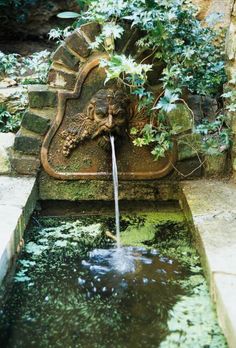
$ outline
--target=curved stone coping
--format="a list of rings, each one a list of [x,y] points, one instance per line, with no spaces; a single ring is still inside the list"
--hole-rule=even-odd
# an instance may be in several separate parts
[[[38,195],[37,194],[36,177],[20,177],[0,176],[0,284],[11,265],[13,258],[20,249],[20,244],[22,244],[22,237],[27,224],[36,204]]]
[[[197,247],[202,259],[210,287],[211,295],[215,303],[219,322],[227,340],[230,348],[236,348],[236,185],[231,182],[225,182],[214,180],[201,180],[181,183],[182,191],[181,204],[189,222],[193,225],[193,229],[196,239]]]

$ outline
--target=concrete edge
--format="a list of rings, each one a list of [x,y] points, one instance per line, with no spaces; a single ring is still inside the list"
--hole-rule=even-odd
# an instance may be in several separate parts
[[[1,206],[0,209],[3,208],[9,209],[9,214],[14,214],[12,223],[7,226],[2,232],[1,230],[0,239],[1,243],[0,250],[0,286],[11,267],[16,255],[19,253],[24,243],[23,238],[24,232],[32,214],[35,208],[38,198],[38,190],[36,177],[24,205],[22,207],[6,206]]]
[[[215,272],[208,261],[207,249],[201,236],[201,232],[196,220],[194,218],[194,214],[191,208],[191,204],[188,200],[184,192],[183,187],[181,189],[179,200],[180,206],[185,216],[187,222],[193,235],[196,248],[199,253],[202,266],[208,283],[210,294],[216,310],[218,322],[224,334],[229,347],[230,348],[236,348],[236,308],[235,304],[236,294],[236,274],[231,274],[220,272]],[[230,277],[228,282],[225,280]],[[231,285],[230,287],[229,281],[231,281]],[[233,297],[234,301],[232,302]]]

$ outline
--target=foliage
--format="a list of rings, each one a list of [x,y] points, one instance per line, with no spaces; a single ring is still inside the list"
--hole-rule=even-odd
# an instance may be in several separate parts
[[[49,38],[49,40],[56,40],[56,41],[58,44],[62,42],[62,41],[66,39],[66,37],[70,35],[73,30],[73,27],[71,26],[69,26],[63,29],[57,28],[51,29],[49,33],[48,32]]]
[[[204,153],[208,154],[212,154],[212,155],[221,153],[230,148],[232,142],[230,129],[228,128],[226,124],[228,120],[224,115],[219,115],[214,121],[210,122],[207,119],[203,120],[202,124],[198,125],[195,130],[197,134],[198,133],[202,135],[202,141],[201,148]]]
[[[4,106],[0,105],[0,132],[6,133],[9,132],[15,132],[19,129],[21,121],[23,116],[23,112],[19,112],[15,114],[10,114],[12,113],[8,112]]]
[[[0,51],[0,76],[13,76],[20,66],[20,64],[18,61],[19,55],[17,54],[4,54],[4,53]]]
[[[106,68],[107,80],[115,78],[129,88],[132,94],[138,98],[139,106],[139,111],[141,110],[150,116],[150,123],[141,130],[132,130],[132,134],[138,137],[133,141],[137,146],[152,145],[152,152],[156,159],[163,157],[166,152],[171,149],[171,143],[172,135],[171,130],[167,125],[167,113],[175,108],[175,104],[181,97],[186,89],[191,93],[205,96],[220,97],[223,84],[226,80],[223,57],[223,49],[215,44],[217,35],[210,27],[203,27],[196,18],[195,9],[188,1],[182,0],[161,1],[151,0],[105,0],[99,3],[94,0],[85,2],[90,5],[87,11],[82,14],[78,21],[98,21],[102,27],[102,32],[91,45],[92,48],[102,48],[107,50],[109,57],[108,61],[102,60],[101,65]],[[135,48],[135,57],[131,56],[126,57],[123,53],[119,54],[115,51],[116,47],[115,40],[121,38],[128,24],[131,31],[140,31],[140,37]],[[151,70],[153,64],[161,61],[164,65],[161,78],[164,91],[156,101],[148,86],[147,72]],[[142,60],[135,58],[141,56]],[[147,60],[150,64],[144,64]],[[163,128],[165,131],[162,137]]]
[[[23,57],[17,54],[5,54],[0,51],[0,77],[3,78],[8,77],[14,80],[23,84],[41,84],[46,83],[47,76],[50,65],[50,61],[49,60],[50,56],[50,52],[46,50],[38,52],[26,57]]]

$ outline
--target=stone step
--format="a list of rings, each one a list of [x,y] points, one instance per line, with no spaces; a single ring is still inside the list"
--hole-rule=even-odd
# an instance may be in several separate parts
[[[17,132],[14,143],[14,149],[17,151],[23,152],[23,153],[31,155],[37,155],[39,154],[42,143],[43,137],[36,133],[28,130],[23,127],[22,126],[18,132]]]
[[[57,107],[57,91],[55,90],[49,89],[51,88],[46,85],[30,85],[28,89],[29,105],[32,108]]]
[[[35,156],[23,154],[20,152],[11,149],[10,154],[10,159],[12,170],[16,172],[17,174],[26,175],[36,175],[38,171],[40,168],[40,161],[39,156]]]
[[[26,129],[41,135],[45,135],[51,123],[51,120],[55,117],[56,113],[56,111],[54,108],[48,109],[43,108],[45,109],[40,110],[38,109],[29,109],[25,114],[22,120],[22,121],[21,125]]]

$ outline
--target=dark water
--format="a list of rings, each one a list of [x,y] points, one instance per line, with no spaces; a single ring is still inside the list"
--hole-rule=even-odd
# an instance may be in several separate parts
[[[113,348],[159,347],[161,343],[169,333],[167,322],[169,312],[182,296],[187,294],[187,290],[181,286],[181,282],[191,276],[190,268],[173,257],[164,256],[156,247],[122,247],[118,255],[116,249],[105,237],[103,233],[111,224],[111,219],[107,218],[80,218],[78,222],[68,223],[41,220],[30,229],[26,242],[26,246],[19,260],[14,281],[6,286],[5,294],[0,303],[0,348],[55,348],[59,347],[68,348]],[[127,220],[122,229],[129,227]]]

